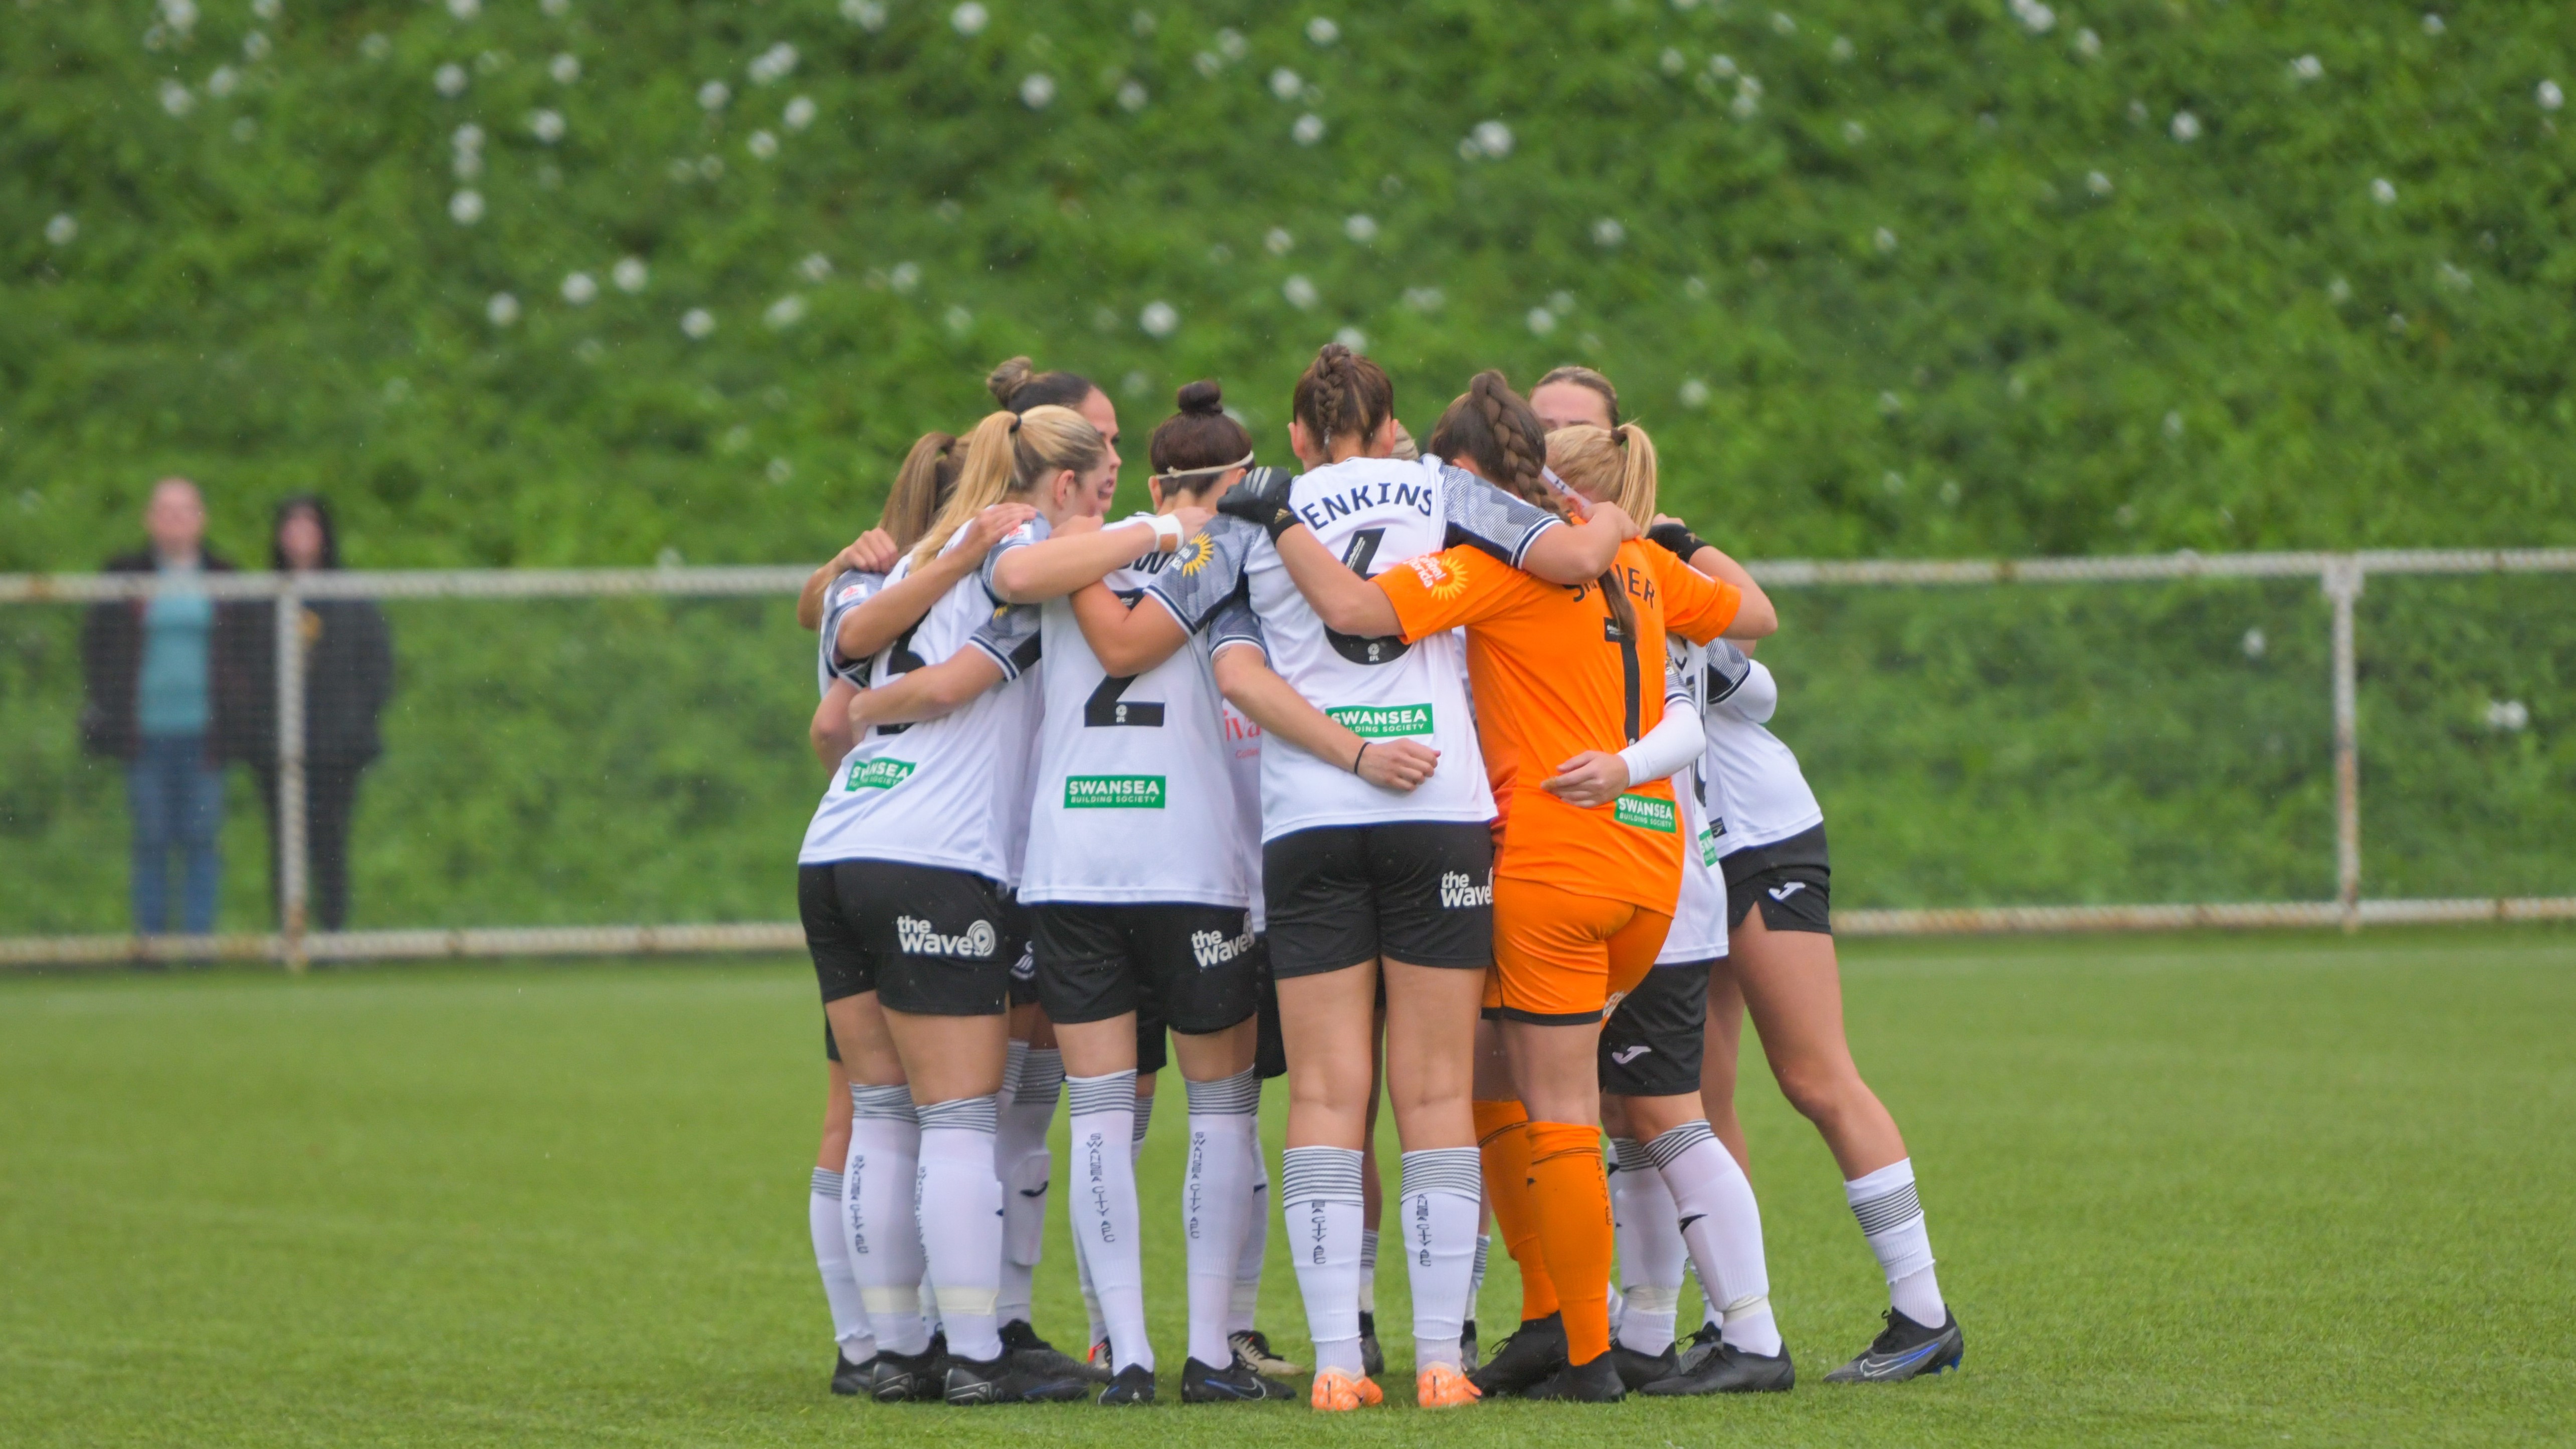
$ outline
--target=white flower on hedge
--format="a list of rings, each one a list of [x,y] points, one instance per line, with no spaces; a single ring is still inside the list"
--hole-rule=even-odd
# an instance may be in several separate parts
[[[2323,77],[2324,71],[2321,61],[2316,55],[2310,53],[2294,58],[2289,65],[2289,73],[2294,80],[2302,83],[2315,81]]]
[[[1268,87],[1277,99],[1284,102],[1296,100],[1302,92],[1303,84],[1300,78],[1294,71],[1284,67],[1273,69],[1268,80]]]
[[[2075,47],[2079,54],[2088,59],[2098,58],[2102,49],[2102,43],[2098,34],[2090,28],[2083,28],[2078,31],[2075,42]]]
[[[486,134],[478,124],[470,122],[458,126],[451,134],[451,146],[459,154],[479,153],[486,140]]]
[[[701,85],[697,92],[697,100],[701,107],[710,112],[720,110],[728,104],[731,98],[730,87],[720,80],[709,80]]]
[[[2540,107],[2547,111],[2557,111],[2563,106],[2565,97],[2560,87],[2554,80],[2544,79],[2537,84],[2535,98]]]
[[[1596,246],[1606,249],[1613,249],[1623,244],[1626,238],[1625,226],[1615,218],[1603,217],[1595,220],[1591,227],[1591,236]]]
[[[2168,439],[2179,439],[2185,431],[2185,421],[2179,410],[2168,410],[2162,421],[2162,430]]]
[[[1470,138],[1478,151],[1489,159],[1500,159],[1509,156],[1514,148],[1515,139],[1511,130],[1506,123],[1497,118],[1478,123],[1471,131]]]
[[[1836,35],[1829,46],[1829,55],[1835,62],[1847,62],[1853,59],[1856,54],[1856,49],[1852,41],[1846,36]]]
[[[1868,137],[1865,125],[1855,119],[1848,119],[1842,124],[1841,132],[1846,144],[1858,146]]]
[[[641,293],[649,283],[649,267],[641,257],[627,256],[616,262],[611,269],[612,282],[622,291],[631,294]]]
[[[78,221],[70,213],[58,213],[49,220],[44,229],[44,234],[49,244],[56,247],[67,246],[78,237]]]
[[[888,8],[881,0],[842,0],[839,10],[844,19],[872,33],[883,31],[888,21]]]
[[[798,63],[798,53],[792,44],[778,42],[748,64],[747,73],[756,84],[768,85],[792,73]]]
[[[795,325],[805,316],[806,303],[802,295],[790,293],[774,301],[764,312],[764,322],[774,330],[782,330]]]
[[[1330,46],[1338,41],[1340,34],[1338,24],[1329,17],[1317,16],[1308,22],[1305,32],[1310,42],[1318,46]]]
[[[2370,183],[2369,194],[2377,204],[2384,206],[2392,205],[2397,200],[2397,191],[2393,184],[2385,178],[2376,178]]]
[[[720,178],[724,173],[725,167],[721,158],[709,153],[698,160],[697,169],[701,178],[710,181]]]
[[[229,97],[237,87],[240,75],[229,65],[220,65],[210,74],[205,84],[205,88],[208,94],[219,99]]]
[[[540,0],[540,8],[543,14],[551,18],[560,18],[569,13],[571,0]]]
[[[2352,290],[2347,280],[2339,275],[2330,280],[2326,290],[2329,301],[2338,306],[2350,301]]]
[[[921,270],[917,264],[908,261],[897,264],[888,274],[888,282],[892,289],[900,294],[908,294],[917,288],[921,279]]]
[[[479,192],[469,188],[457,191],[451,198],[448,209],[451,219],[459,225],[472,226],[484,216],[485,203]]]
[[[1045,73],[1032,73],[1024,78],[1019,87],[1019,96],[1024,105],[1033,110],[1045,109],[1056,96],[1057,86],[1053,78]]]
[[[2186,143],[2196,140],[2202,133],[2202,124],[2193,112],[2184,110],[2176,112],[2170,123],[2170,133],[2176,141]]]
[[[2529,726],[2529,711],[2525,702],[2518,701],[2490,701],[2485,710],[2485,721],[2490,729],[2505,732],[2519,732]]]
[[[566,122],[561,113],[551,109],[540,109],[532,114],[529,123],[531,134],[543,144],[552,145],[562,141],[566,131]]]
[[[258,31],[252,31],[245,36],[242,45],[243,56],[247,62],[256,63],[266,59],[271,51],[271,42],[265,33]]]
[[[1121,84],[1116,93],[1117,104],[1123,109],[1131,113],[1140,111],[1148,104],[1149,97],[1145,87],[1132,78]]]
[[[2095,170],[2087,173],[2086,182],[2087,189],[2096,196],[2108,196],[2114,189],[2112,180],[2102,171]]]
[[[236,142],[247,143],[255,137],[258,129],[257,122],[250,116],[241,116],[234,120],[229,129],[230,134]]]
[[[1242,60],[1248,53],[1249,43],[1242,33],[1228,26],[1219,30],[1217,36],[1217,47],[1220,54],[1228,61]]]
[[[704,308],[693,308],[685,312],[680,322],[680,328],[686,336],[694,340],[701,340],[709,336],[716,330],[717,322],[713,314]]]
[[[585,306],[597,298],[598,292],[597,282],[587,272],[575,271],[566,276],[560,286],[560,292],[565,301],[575,306]]]
[[[159,88],[158,99],[163,109],[172,117],[185,117],[194,107],[196,98],[187,86],[174,80],[163,81]]]
[[[2441,15],[2435,12],[2426,12],[2422,18],[2422,28],[2427,35],[2437,36],[2444,33],[2445,24]]]
[[[1364,213],[1347,216],[1343,226],[1346,237],[1356,243],[1367,244],[1373,242],[1379,233],[1379,226],[1374,218]]]
[[[1872,243],[1876,250],[1883,254],[1893,253],[1898,247],[1898,238],[1892,230],[1883,226],[1873,230]]]
[[[1884,390],[1877,396],[1877,409],[1882,416],[1893,417],[1903,412],[1904,406],[1902,398],[1892,390]]]
[[[487,318],[492,325],[500,327],[512,326],[520,315],[520,305],[514,295],[506,291],[493,294],[487,302],[486,309]]]
[[[382,61],[390,56],[392,49],[391,39],[379,32],[371,32],[362,39],[359,47],[362,57],[370,61]]]
[[[275,20],[283,10],[280,0],[254,0],[250,7],[255,18],[265,22]]]
[[[1178,327],[1180,319],[1176,309],[1166,302],[1158,300],[1147,303],[1139,315],[1139,325],[1144,332],[1158,339],[1170,336]]]
[[[1293,249],[1295,244],[1293,236],[1283,228],[1273,227],[1265,235],[1263,244],[1266,250],[1274,256],[1285,256]]]
[[[446,7],[454,18],[461,20],[470,20],[479,15],[481,7],[480,0],[446,0]]]
[[[483,169],[483,161],[479,152],[459,151],[453,158],[453,173],[460,181],[470,181],[478,178]]]
[[[1295,274],[1286,279],[1282,288],[1282,294],[1285,300],[1301,310],[1311,309],[1319,301],[1319,292],[1313,283],[1302,274]]]
[[[1405,290],[1402,297],[1406,305],[1416,311],[1429,312],[1438,310],[1445,302],[1445,293],[1438,287],[1412,287]]]
[[[2054,27],[2056,16],[2052,8],[2038,0],[2010,0],[2010,7],[2016,19],[2032,34],[2042,34]]]
[[[163,19],[171,29],[185,33],[192,29],[198,17],[198,10],[193,0],[163,0],[159,8]]]
[[[548,72],[552,79],[559,84],[569,85],[581,78],[582,66],[579,58],[568,52],[556,54],[549,63]]]
[[[1208,51],[1200,51],[1195,54],[1192,61],[1193,67],[1205,78],[1213,79],[1223,70],[1224,62],[1215,54]]]
[[[808,128],[818,116],[817,104],[809,97],[800,95],[791,99],[782,110],[782,123],[792,131],[802,131]]]
[[[1658,64],[1663,73],[1669,76],[1678,76],[1687,68],[1687,59],[1682,51],[1673,47],[1667,47],[1660,53]]]
[[[1532,307],[1525,315],[1525,323],[1531,333],[1542,336],[1553,332],[1557,325],[1557,316],[1546,307]]]
[[[1334,341],[1356,353],[1363,353],[1367,350],[1368,340],[1364,332],[1353,326],[1345,326],[1337,330]]]
[[[830,259],[818,251],[807,255],[797,265],[797,271],[810,282],[819,283],[827,279],[834,272]]]
[[[1319,116],[1309,113],[1300,116],[1292,126],[1290,135],[1299,145],[1310,146],[1320,141],[1326,133],[1326,124]]]
[[[468,73],[463,66],[450,62],[440,66],[434,74],[434,86],[441,96],[452,99],[462,94],[467,88],[469,81]]]
[[[1678,391],[1678,399],[1683,406],[1696,410],[1704,407],[1710,399],[1710,388],[1698,378],[1685,378]]]
[[[2449,290],[2465,293],[2472,289],[2474,281],[2470,273],[2446,260],[2437,263],[2436,276],[2437,283]]]
[[[756,159],[765,160],[772,158],[777,152],[779,144],[775,135],[766,130],[755,130],[746,141],[746,148]]]
[[[1794,18],[1782,11],[1773,11],[1770,17],[1770,22],[1774,31],[1783,35],[1795,34],[1797,27]]]
[[[985,6],[975,0],[965,0],[951,11],[950,22],[957,34],[970,37],[981,33],[989,22],[989,14]]]
[[[1737,64],[1730,55],[1719,53],[1710,57],[1708,68],[1711,75],[1723,79],[1728,79],[1737,76],[1739,72]]]
[[[962,305],[952,304],[943,315],[943,322],[952,333],[961,335],[970,329],[973,323],[973,313]]]
[[[1709,288],[1704,278],[1694,275],[1685,279],[1683,286],[1684,293],[1692,299],[1703,299],[1707,296]]]

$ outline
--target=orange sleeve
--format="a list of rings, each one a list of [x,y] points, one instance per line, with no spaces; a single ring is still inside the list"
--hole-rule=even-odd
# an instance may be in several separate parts
[[[1410,643],[1444,630],[1489,619],[1507,610],[1519,596],[1519,585],[1530,581],[1528,576],[1474,548],[1462,545],[1437,553],[1421,555],[1398,564],[1371,579],[1389,598],[1397,613],[1403,638]]]
[[[1703,575],[1659,546],[1649,545],[1644,550],[1662,593],[1666,630],[1702,645],[1714,640],[1734,620],[1742,604],[1742,593],[1735,585]]]

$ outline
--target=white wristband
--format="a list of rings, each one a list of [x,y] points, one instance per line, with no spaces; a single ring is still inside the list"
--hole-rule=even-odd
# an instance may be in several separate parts
[[[1155,534],[1157,551],[1166,554],[1176,552],[1184,539],[1184,534],[1179,520],[1173,516],[1157,514],[1150,519]]]

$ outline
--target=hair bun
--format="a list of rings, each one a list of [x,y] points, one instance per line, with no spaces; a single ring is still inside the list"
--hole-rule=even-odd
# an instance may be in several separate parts
[[[1197,380],[1182,386],[1176,394],[1176,407],[1180,413],[1196,416],[1213,416],[1223,414],[1223,403],[1220,383],[1213,380]]]
[[[997,365],[988,375],[986,381],[988,389],[1000,405],[1007,407],[1014,396],[1032,376],[1034,371],[1031,359],[1026,356],[1015,356]]]

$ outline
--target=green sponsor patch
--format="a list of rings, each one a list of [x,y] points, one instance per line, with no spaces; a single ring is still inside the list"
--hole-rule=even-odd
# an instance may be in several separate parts
[[[1108,808],[1164,809],[1166,801],[1165,777],[1136,775],[1075,775],[1066,777],[1063,804],[1067,809]]]
[[[845,791],[892,788],[904,782],[917,769],[913,763],[887,758],[881,758],[852,764],[845,783]]]
[[[1719,855],[1716,844],[1716,832],[1712,829],[1704,829],[1699,836],[1699,846],[1704,866],[1715,866],[1719,859]]]
[[[1678,833],[1678,809],[1674,801],[1633,794],[1623,794],[1614,800],[1614,818],[1619,824],[1662,833]]]
[[[1432,735],[1434,731],[1432,706],[1425,704],[1383,706],[1344,706],[1327,708],[1326,713],[1355,734],[1368,739],[1392,737]]]

